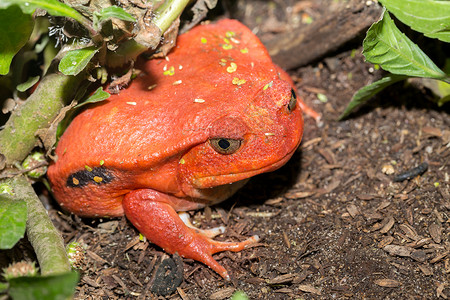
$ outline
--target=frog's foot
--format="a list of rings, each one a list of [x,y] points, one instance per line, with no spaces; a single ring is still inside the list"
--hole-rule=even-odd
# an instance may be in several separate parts
[[[196,227],[190,222],[190,218],[188,213],[184,212],[179,212],[178,214],[180,218],[186,226],[192,229],[198,233],[203,235],[209,238],[213,238],[216,236],[225,232],[226,228],[225,226],[221,226],[208,229],[200,229]]]
[[[230,251],[238,252],[259,241],[259,237],[255,236],[241,242],[221,242],[212,240],[209,236],[212,233],[203,234],[203,232],[196,229],[189,228],[180,218],[172,206],[171,196],[151,190],[140,190],[128,193],[123,201],[124,212],[127,217],[139,231],[143,234],[153,243],[159,246],[169,253],[177,253],[183,257],[190,258],[201,262],[210,267],[224,278],[229,279],[228,272],[211,256],[216,253],[229,250]]]
[[[321,116],[320,114],[310,107],[305,104],[301,98],[300,97],[298,103],[304,114],[308,115],[314,119],[315,119],[316,122],[320,122]]]

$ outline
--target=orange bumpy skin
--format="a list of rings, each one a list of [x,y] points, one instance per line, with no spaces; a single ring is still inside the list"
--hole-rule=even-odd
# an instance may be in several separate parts
[[[143,72],[127,89],[103,102],[89,107],[75,118],[60,140],[56,152],[58,159],[47,171],[55,197],[62,207],[80,216],[93,217],[112,217],[125,215],[149,240],[171,253],[177,252],[182,256],[203,262],[227,279],[228,272],[212,258],[212,254],[224,250],[239,251],[258,240],[256,236],[239,243],[216,242],[204,232],[188,226],[179,218],[177,212],[196,209],[219,202],[229,197],[252,176],[277,169],[287,162],[299,145],[303,130],[303,119],[292,82],[286,73],[273,64],[264,46],[248,28],[235,20],[223,20],[216,23],[199,26],[178,37],[177,45],[166,59],[155,59],[137,65]]]

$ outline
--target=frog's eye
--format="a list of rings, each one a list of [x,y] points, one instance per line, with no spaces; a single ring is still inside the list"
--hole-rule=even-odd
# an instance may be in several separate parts
[[[240,147],[242,143],[242,140],[238,139],[222,138],[211,138],[209,141],[213,149],[218,153],[227,155],[235,153]]]
[[[296,93],[295,93],[294,89],[291,89],[291,98],[287,106],[287,109],[290,114],[294,109],[296,105],[297,99]]]

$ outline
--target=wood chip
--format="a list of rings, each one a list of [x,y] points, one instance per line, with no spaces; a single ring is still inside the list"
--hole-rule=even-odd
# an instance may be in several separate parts
[[[378,279],[380,280],[375,280],[374,283],[379,286],[384,287],[388,287],[393,288],[398,287],[402,285],[402,283],[396,280],[390,279]]]
[[[376,231],[380,230],[383,226],[382,223],[377,223],[373,224],[370,230],[371,231]]]
[[[210,295],[209,299],[212,300],[219,300],[226,299],[230,298],[233,294],[235,290],[235,288],[233,287],[228,287],[230,288],[225,288],[214,293]]]
[[[284,230],[282,231],[283,235],[283,239],[288,249],[292,246],[291,245],[289,238]]]
[[[422,128],[422,132],[427,135],[431,136],[440,137],[442,136],[442,132],[439,128],[427,126],[426,126]]]
[[[326,148],[325,149],[321,148],[319,149],[318,150],[319,154],[323,156],[329,165],[335,165],[336,163],[335,157],[331,150],[330,150]]]
[[[278,197],[274,199],[270,199],[264,202],[264,204],[269,205],[274,205],[278,204],[284,200],[283,197]]]
[[[298,288],[301,291],[318,295],[320,296],[321,294],[320,290],[310,285],[299,285]]]
[[[323,190],[323,194],[326,194],[331,192],[335,189],[341,185],[341,180],[337,179],[333,179],[333,181],[325,187],[324,192]]]
[[[420,240],[414,241],[410,243],[406,244],[406,246],[414,248],[418,248],[423,247],[423,246],[431,243],[432,241],[432,239],[430,238],[421,238]]]
[[[189,296],[187,295],[181,287],[178,287],[177,290],[178,293],[182,299],[183,300],[190,300]]]
[[[87,255],[91,258],[97,262],[104,264],[107,264],[108,262],[95,253],[89,250],[86,250]]]
[[[447,299],[447,297],[443,292],[443,291],[447,285],[446,283],[439,283],[439,285],[436,290],[437,295],[437,299],[438,298],[442,297],[443,299]]]
[[[412,207],[408,207],[405,211],[405,213],[406,219],[409,224],[410,225],[414,224],[414,214],[413,209]]]
[[[432,270],[429,266],[425,265],[419,265],[418,267],[422,272],[425,276],[429,276],[433,275],[433,271]]]
[[[366,221],[373,222],[375,220],[380,220],[384,217],[383,216],[381,213],[369,210],[363,212],[364,217],[368,220]]]
[[[363,200],[372,200],[378,197],[377,195],[367,194],[361,194],[357,195],[358,199]]]
[[[384,224],[383,228],[379,231],[384,234],[388,232],[393,226],[395,224],[395,220],[392,216],[388,216],[383,222]]]
[[[283,274],[267,281],[267,284],[272,285],[284,284],[289,283],[294,280],[297,276],[297,274]]]
[[[320,137],[316,138],[315,138],[307,141],[301,144],[301,148],[303,148],[304,149],[317,144],[322,141],[322,138]]]
[[[416,230],[410,225],[405,223],[400,225],[399,226],[399,227],[404,233],[407,237],[413,240],[417,240],[421,238],[420,237],[417,233]]]
[[[93,287],[94,287],[98,288],[99,286],[99,285],[96,281],[92,279],[87,276],[83,276],[82,279],[82,281]]]
[[[293,290],[288,288],[282,288],[274,290],[274,292],[279,293],[287,293],[285,294],[293,293]]]
[[[411,254],[411,258],[419,262],[425,262],[427,259],[426,252],[422,250],[413,250]]]
[[[294,284],[298,284],[304,281],[312,272],[307,270],[303,270],[300,274],[295,277],[292,282]]]
[[[360,210],[359,209],[356,205],[352,204],[351,204],[346,207],[346,208],[351,217],[354,218],[358,215],[360,214]]]
[[[391,255],[395,256],[410,257],[413,250],[414,249],[409,247],[397,245],[387,245],[382,249],[387,252]]]
[[[436,257],[429,261],[433,264],[438,262],[440,261],[444,258],[449,254],[449,251],[448,251],[441,253],[436,256]]]
[[[376,209],[377,211],[382,210],[385,208],[386,208],[391,205],[391,201],[385,200],[381,202]]]
[[[131,271],[129,271],[129,275],[131,280],[135,283],[142,287],[143,287],[143,285],[134,275]]]
[[[394,241],[394,237],[390,236],[388,236],[384,237],[378,244],[379,249],[380,248],[384,248],[386,246],[390,244]]]
[[[292,191],[294,192],[289,192],[285,194],[285,197],[288,199],[300,199],[309,197],[315,194],[315,192],[310,192],[312,191],[307,192],[297,191]]]
[[[431,237],[435,243],[440,244],[441,242],[441,238],[442,228],[440,225],[433,223],[428,228],[429,233]]]
[[[126,248],[122,251],[125,252],[140,242],[140,238],[139,236],[135,236],[125,247]]]
[[[244,281],[253,285],[264,284],[267,282],[262,278],[256,277],[251,277],[253,278],[244,279]]]
[[[103,233],[110,234],[114,233],[117,228],[119,225],[119,221],[110,221],[108,222],[101,223],[98,225],[98,229],[100,233]]]
[[[124,282],[116,275],[112,275],[112,278],[121,286],[124,291],[128,291],[128,289]]]

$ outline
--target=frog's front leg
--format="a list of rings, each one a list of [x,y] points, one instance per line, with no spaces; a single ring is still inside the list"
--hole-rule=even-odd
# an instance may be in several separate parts
[[[259,239],[256,235],[242,242],[221,242],[215,241],[205,235],[201,231],[190,228],[182,221],[175,210],[176,206],[180,199],[176,198],[172,196],[148,189],[129,192],[125,197],[123,201],[123,207],[126,216],[135,227],[153,243],[159,246],[169,253],[177,253],[183,257],[193,259],[201,262],[210,267],[224,278],[229,279],[228,272],[211,255],[215,253],[228,250],[236,252],[243,250],[249,245],[256,243]]]

